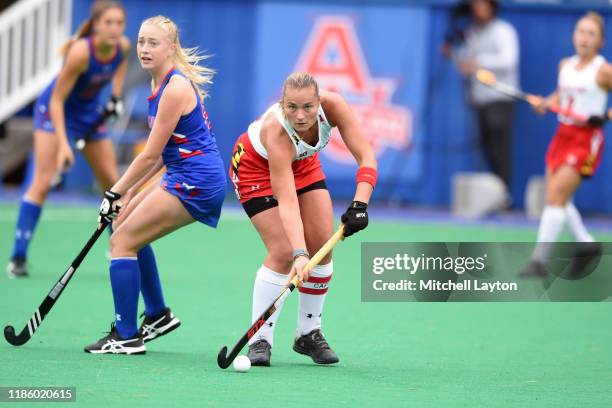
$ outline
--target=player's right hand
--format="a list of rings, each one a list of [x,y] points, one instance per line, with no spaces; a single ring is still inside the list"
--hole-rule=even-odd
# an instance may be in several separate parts
[[[75,159],[73,151],[68,143],[61,143],[57,155],[57,167],[58,171],[60,171],[68,169],[74,165]]]
[[[99,213],[98,222],[102,222],[104,219],[107,223],[111,223],[117,216],[122,207],[122,203],[118,201],[121,197],[121,195],[117,193],[108,190],[104,192],[104,197],[100,206]]]

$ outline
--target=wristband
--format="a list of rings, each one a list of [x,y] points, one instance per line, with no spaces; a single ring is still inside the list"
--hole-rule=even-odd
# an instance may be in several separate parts
[[[349,207],[349,209],[364,210],[366,210],[368,206],[368,204],[360,201],[355,201],[357,200],[353,201]]]
[[[357,184],[361,182],[365,182],[369,184],[374,188],[375,188],[377,181],[377,170],[371,167],[360,167],[357,172],[356,179]]]
[[[111,199],[115,201],[121,198],[122,195],[118,193],[114,192],[110,190],[106,190],[104,193],[104,197],[107,198]]]
[[[295,259],[301,256],[305,256],[308,258],[310,258],[310,256],[309,252],[305,249],[300,248],[295,250],[294,250],[292,254],[293,259],[295,262]]]

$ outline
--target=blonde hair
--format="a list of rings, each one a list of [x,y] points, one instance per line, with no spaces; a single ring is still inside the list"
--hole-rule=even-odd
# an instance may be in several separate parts
[[[600,33],[602,41],[605,39],[605,22],[602,16],[598,13],[593,11],[590,11],[583,15],[579,21],[583,19],[588,19],[596,23],[600,30]]]
[[[314,87],[315,93],[319,98],[319,89],[318,84],[314,77],[308,73],[304,72],[297,71],[289,75],[284,82],[282,95],[280,103],[283,104],[285,97],[287,89],[303,89],[311,87]]]
[[[175,45],[175,53],[173,57],[174,63],[180,70],[192,83],[196,89],[202,101],[209,95],[206,91],[206,86],[212,83],[212,79],[215,73],[214,70],[205,66],[199,65],[200,61],[207,59],[210,56],[198,54],[198,47],[188,48],[183,48],[180,43],[178,28],[174,22],[165,16],[158,15],[147,19],[143,21],[142,25],[153,25],[162,29],[168,36],[168,40]]]
[[[66,56],[70,48],[78,39],[90,36],[93,32],[93,23],[100,18],[107,10],[115,8],[120,9],[125,16],[125,10],[123,6],[120,2],[111,0],[96,0],[92,6],[89,18],[81,23],[75,34],[61,46],[59,51],[62,56]]]

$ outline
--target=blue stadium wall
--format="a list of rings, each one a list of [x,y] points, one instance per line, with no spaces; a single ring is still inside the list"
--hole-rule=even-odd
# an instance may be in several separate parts
[[[295,69],[308,69],[316,74],[324,87],[341,91],[361,118],[378,155],[380,170],[379,186],[375,193],[375,200],[440,206],[449,205],[452,175],[457,171],[483,171],[485,165],[475,137],[471,111],[465,105],[462,81],[454,67],[439,55],[440,45],[448,28],[448,16],[452,1],[261,1],[127,0],[128,24],[127,33],[134,43],[141,20],[155,14],[166,14],[179,24],[184,46],[198,46],[213,56],[209,64],[218,71],[207,106],[223,156],[228,161],[235,140],[260,113],[280,96],[282,80]],[[586,9],[585,2],[567,0],[564,5],[544,6],[504,3],[499,15],[513,23],[520,35],[521,57],[521,85],[530,92],[548,94],[555,88],[558,59],[572,54],[571,35],[576,20]],[[521,207],[528,177],[544,172],[543,160],[546,147],[555,129],[555,117],[538,117],[526,105],[520,105],[514,131],[513,150],[512,193],[514,204]],[[333,198],[350,199],[354,190],[355,165],[342,144],[336,138],[321,156]],[[576,198],[577,206],[588,211],[612,211],[612,184],[605,181],[612,177],[612,146],[607,143],[601,169],[594,178],[583,185]],[[74,1],[74,27],[87,16],[91,1]],[[610,6],[591,7],[603,13],[608,23],[612,24]],[[608,45],[602,52],[611,59]]]

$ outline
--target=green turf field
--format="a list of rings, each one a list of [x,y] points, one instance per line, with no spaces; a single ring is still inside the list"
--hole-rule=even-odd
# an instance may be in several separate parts
[[[216,355],[222,345],[232,346],[249,325],[252,283],[264,255],[264,248],[245,216],[224,216],[217,231],[195,224],[154,243],[167,302],[184,324],[169,336],[148,344],[146,356],[96,356],[83,353],[82,347],[103,336],[114,316],[105,254],[107,239],[98,242],[34,337],[19,349],[0,340],[0,386],[76,386],[78,403],[67,406],[165,406],[231,406],[254,407],[290,406],[523,407],[612,407],[612,309],[609,303],[366,303],[360,302],[360,241],[515,241],[535,239],[535,230],[382,222],[375,222],[365,231],[338,245],[334,257],[335,271],[324,314],[324,332],[342,361],[336,366],[317,366],[291,349],[296,313],[296,294],[289,298],[278,324],[270,369],[253,367],[247,375],[217,368]],[[3,272],[0,278],[0,324],[14,324],[19,331],[95,228],[95,208],[50,206],[46,208],[30,252],[32,277],[27,280],[9,280]],[[16,207],[0,204],[0,257],[3,265],[10,254]],[[601,239],[612,240],[611,235],[599,235]]]

